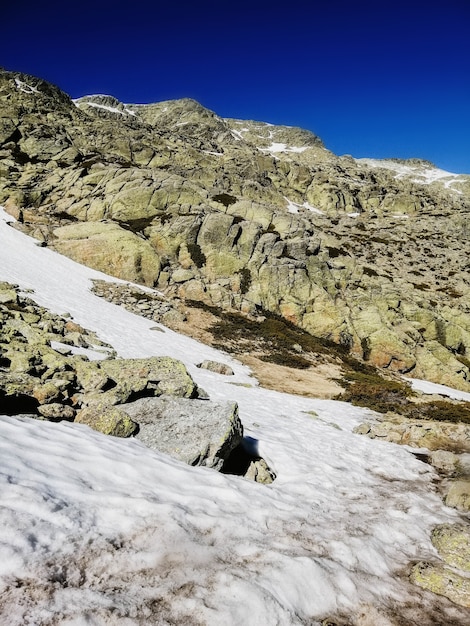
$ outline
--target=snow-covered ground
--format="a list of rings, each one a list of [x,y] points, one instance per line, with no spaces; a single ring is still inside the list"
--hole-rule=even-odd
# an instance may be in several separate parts
[[[237,400],[246,435],[259,441],[259,451],[278,474],[274,484],[266,486],[204,468],[194,468],[146,448],[138,441],[106,437],[80,424],[43,422],[19,417],[0,417],[0,623],[11,626],[49,624],[73,625],[192,624],[256,626],[316,624],[329,615],[348,614],[350,623],[365,626],[385,626],[391,623],[376,611],[397,611],[408,604],[416,607],[417,624],[431,597],[407,582],[405,573],[411,562],[436,558],[429,534],[435,524],[459,520],[459,513],[444,506],[433,485],[434,471],[403,447],[355,435],[352,431],[368,412],[341,402],[302,398],[259,388],[248,369],[227,355],[170,331],[154,332],[153,323],[91,294],[91,279],[105,276],[44,248],[6,224],[10,219],[0,208],[0,278],[35,291],[28,296],[57,313],[69,312],[75,321],[98,334],[123,357],[167,355],[181,359],[213,400]],[[206,357],[229,363],[236,373],[230,379],[194,366]],[[442,620],[446,623],[446,600],[442,600]]]

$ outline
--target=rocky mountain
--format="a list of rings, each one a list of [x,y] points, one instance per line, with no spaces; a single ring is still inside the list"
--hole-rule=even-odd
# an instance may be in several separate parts
[[[89,96],[73,101],[56,87],[29,75],[0,71],[0,504],[4,541],[0,542],[0,623],[205,624],[220,623],[357,626],[410,624],[464,626],[470,610],[470,413],[468,275],[466,264],[466,219],[470,204],[470,177],[450,174],[424,161],[377,160],[335,156],[309,131],[257,122],[223,119],[190,99],[146,105],[123,104],[110,96]],[[448,383],[461,391],[415,378]]]
[[[316,135],[302,129],[223,118],[188,99],[144,105],[124,104],[110,96],[96,95],[73,100],[55,86],[29,75],[0,71],[0,203],[18,221],[17,227],[63,254],[96,269],[161,290],[169,298],[193,301],[254,317],[274,313],[316,337],[334,341],[358,358],[388,370],[470,391],[470,299],[468,265],[469,242],[470,176],[449,174],[424,161],[355,159],[330,153]]]

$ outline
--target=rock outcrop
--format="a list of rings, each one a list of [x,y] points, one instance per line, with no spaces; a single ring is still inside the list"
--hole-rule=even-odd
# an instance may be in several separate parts
[[[2,71],[0,75],[0,201],[18,221],[17,226],[70,257],[129,280],[161,288],[169,298],[193,300],[250,314],[268,311],[282,316],[315,336],[331,339],[372,364],[470,391],[470,296],[468,280],[470,177],[448,174],[423,161],[378,161],[334,156],[313,133],[295,128],[222,118],[189,99],[146,105],[126,105],[109,96],[91,96],[74,101],[54,86],[36,78]]]
[[[445,596],[458,605],[470,608],[470,532],[468,526],[461,524],[442,524],[434,529],[432,536],[432,542],[442,560],[434,562],[419,562],[413,568],[410,578],[412,582],[434,593]]]
[[[96,335],[63,316],[55,315],[18,291],[16,286],[0,282],[0,399],[2,413],[18,414],[29,411],[50,420],[75,420],[89,424],[93,419],[98,430],[120,436],[128,436],[132,430],[129,424],[115,428],[110,425],[118,420],[118,413],[113,409],[98,428],[95,417],[100,411],[103,417],[105,410],[142,397],[157,397],[164,394],[188,398],[198,397],[198,387],[180,361],[169,357],[153,357],[138,359],[118,359],[112,348],[100,341]]]

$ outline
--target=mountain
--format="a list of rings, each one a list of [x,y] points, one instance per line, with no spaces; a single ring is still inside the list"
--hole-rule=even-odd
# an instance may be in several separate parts
[[[465,626],[470,606],[469,557],[470,416],[468,384],[465,246],[468,177],[451,175],[421,161],[360,160],[332,155],[315,135],[304,130],[221,118],[190,99],[147,105],[124,104],[109,96],[90,96],[74,101],[52,84],[23,74],[0,72],[0,554],[0,624],[193,625],[218,624],[340,626]],[[459,391],[430,381],[451,382]],[[404,379],[403,372],[429,379]]]
[[[373,365],[469,391],[470,334],[467,227],[470,203],[470,177],[445,172],[424,161],[375,160],[338,157],[326,149],[319,138],[305,130],[256,122],[224,119],[189,99],[142,105],[123,104],[108,95],[89,96],[73,101],[56,87],[33,77],[2,71],[0,77],[0,203],[19,220],[21,228],[65,255],[116,276],[157,287],[168,295],[257,316],[271,311],[316,336],[334,341]]]
[[[0,210],[0,278],[8,283],[0,283],[0,384],[11,395],[0,394],[0,598],[0,623],[15,626],[26,624],[88,624],[121,626],[229,624],[300,626],[398,626],[419,623],[425,626],[464,626],[469,622],[468,549],[470,538],[467,513],[448,507],[466,503],[461,473],[470,473],[469,425],[447,423],[434,443],[442,446],[452,427],[466,429],[453,451],[414,449],[384,441],[384,424],[371,411],[339,401],[307,398],[261,388],[247,368],[227,355],[109,302],[91,291],[94,280],[119,287],[122,283],[54,252],[10,226],[11,217]],[[113,416],[142,401],[157,402],[163,381],[166,394],[193,394],[195,380],[199,397],[181,399],[192,404],[198,420],[201,406],[236,401],[244,430],[244,443],[265,459],[276,476],[269,485],[207,467],[185,464],[174,447],[176,432],[172,432],[173,451],[150,448],[121,429],[112,437],[89,427],[90,420],[71,419],[97,406],[101,415],[109,414],[106,402],[113,402]],[[149,361],[173,365],[172,376],[149,374]],[[214,360],[234,371],[229,375],[197,367],[204,360]],[[363,424],[382,429],[378,440],[356,434]],[[435,423],[413,420],[413,431],[432,434]],[[428,383],[427,391],[469,397]],[[450,485],[461,491],[459,499],[440,496]],[[155,292],[125,283],[136,294],[153,296]],[[129,395],[141,391],[140,399],[129,404]],[[468,453],[455,454],[459,442]],[[201,387],[210,398],[201,400]]]

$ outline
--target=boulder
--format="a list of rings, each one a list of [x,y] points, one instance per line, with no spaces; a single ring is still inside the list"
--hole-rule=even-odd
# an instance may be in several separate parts
[[[39,414],[43,417],[48,420],[55,421],[67,420],[68,421],[73,421],[75,416],[75,410],[71,407],[67,405],[59,403],[51,403],[49,404],[40,405],[37,409]]]
[[[136,431],[137,426],[124,411],[119,408],[114,406],[99,405],[95,405],[90,407],[86,407],[78,412],[74,422],[87,425],[96,430],[104,434],[120,437],[129,437]]]
[[[410,580],[424,589],[446,597],[458,605],[470,608],[470,528],[461,524],[442,524],[434,529],[432,536],[432,542],[442,560],[437,562],[420,562],[413,567],[410,576]]]
[[[205,360],[197,365],[198,368],[205,369],[210,371],[216,373],[230,376],[235,374],[232,368],[226,364],[215,361],[209,360]]]
[[[236,403],[219,404],[205,400],[193,400],[168,396],[162,396],[158,398],[142,398],[132,403],[124,404],[120,408],[140,426],[135,436],[147,446],[168,454],[191,465],[201,465],[220,470],[232,450],[242,441],[243,429],[238,413],[238,407]]]
[[[152,396],[171,395],[189,398],[197,395],[197,386],[187,371],[183,363],[170,357],[151,357],[138,359],[116,359],[101,361],[100,368],[112,382],[116,386],[103,393],[113,400],[112,404],[122,404],[139,395]]]
[[[112,222],[83,222],[56,228],[54,232],[55,240],[52,245],[56,250],[78,262],[103,272],[110,273],[119,278],[152,286],[157,282],[160,269],[160,260],[153,247],[149,243],[133,233]]]
[[[445,500],[446,505],[462,511],[470,511],[470,478],[457,480],[451,482],[446,495]]]

